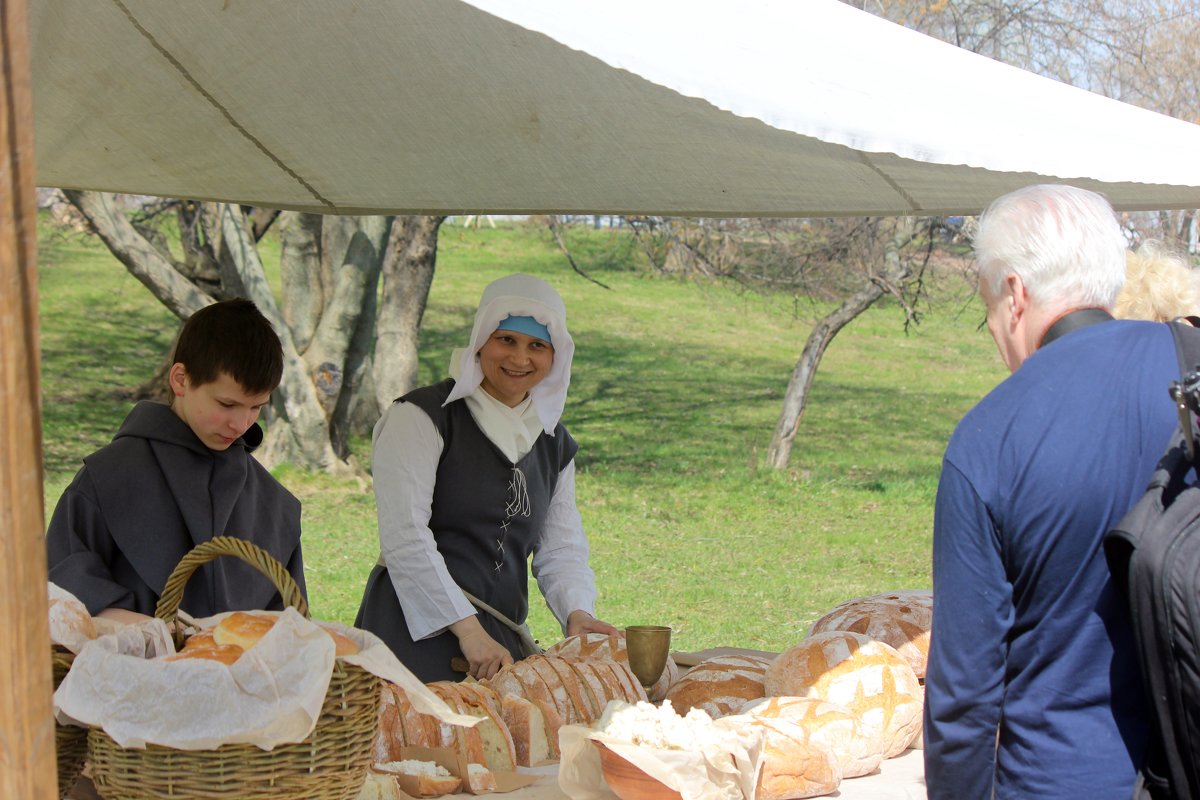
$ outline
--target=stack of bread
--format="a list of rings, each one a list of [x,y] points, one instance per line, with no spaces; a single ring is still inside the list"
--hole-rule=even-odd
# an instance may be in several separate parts
[[[772,659],[751,655],[733,654],[713,657],[698,664],[676,681],[667,692],[665,697],[682,715],[694,708],[699,708],[715,719],[735,712],[747,702],[765,696],[764,677]]]
[[[572,657],[543,654],[531,656],[501,669],[488,683],[498,693],[540,702],[557,714],[550,721],[565,724],[590,725],[600,718],[609,701],[616,700],[632,703],[646,700],[646,694],[626,662],[599,659],[587,660]]]
[[[841,604],[816,621],[810,629],[810,634],[839,630],[861,633],[895,648],[910,663],[922,686],[921,690],[923,703],[924,681],[931,635],[933,598],[931,590],[901,590],[893,592],[853,599]],[[920,749],[923,745],[920,726],[910,747]]]
[[[764,685],[767,696],[809,697],[844,706],[859,716],[865,725],[879,733],[883,740],[883,758],[889,758],[905,750],[919,732],[923,702],[923,693],[915,673],[905,658],[891,646],[857,633],[834,631],[812,635],[785,651],[772,662],[765,675]]]
[[[493,771],[511,772],[519,762],[513,737],[502,715],[502,699],[484,685],[473,683],[434,682],[427,686],[457,712],[482,719],[474,727],[465,727],[444,723],[432,716],[417,711],[401,687],[384,682],[379,715],[379,727],[374,747],[374,763],[398,762],[402,760],[401,747],[449,748],[462,755],[465,763],[479,765],[469,778],[471,790],[478,793],[495,787]]]
[[[809,635],[831,631],[848,631],[862,634],[893,647],[907,660],[919,679],[924,679],[928,656],[932,618],[932,592],[928,590],[903,590],[853,599],[839,605],[812,624]]]
[[[714,721],[698,708],[680,717],[667,700],[659,708],[644,702],[634,705],[614,704],[597,726],[599,742],[611,748],[613,740],[652,750],[659,781],[667,772],[687,783],[689,777],[678,772],[700,766],[693,760],[671,757],[670,751],[704,755],[708,780],[718,773],[729,780],[735,775],[734,764],[748,755],[745,733],[750,732],[761,736],[761,769],[755,774],[747,770],[746,779],[755,781],[753,795],[758,800],[797,800],[836,792],[841,779],[838,763],[830,749],[814,740],[807,730],[790,720],[731,716]],[[623,774],[612,771],[610,759],[601,756],[606,782],[621,781]],[[740,789],[749,796],[747,785],[742,784]],[[623,787],[613,787],[620,797]]]
[[[646,695],[625,663],[603,659],[587,660],[538,654],[505,667],[488,682],[436,682],[427,685],[456,711],[482,718],[482,722],[471,728],[447,725],[414,709],[402,688],[385,683],[379,716],[379,730],[374,751],[375,762],[397,761],[402,747],[448,747],[463,755],[466,761],[497,771],[511,771],[517,766],[532,766],[559,758],[558,731],[564,723],[589,725],[599,718],[610,701],[643,702]]]
[[[273,614],[237,611],[226,615],[213,628],[199,631],[186,639],[183,646],[177,654],[165,658],[169,661],[175,661],[196,658],[214,660],[227,665],[234,663],[245,651],[257,644],[275,624],[277,616]],[[356,643],[328,625],[317,623],[334,641],[336,658],[357,653],[359,649]]]
[[[546,651],[548,655],[568,656],[585,660],[594,659],[605,659],[628,664],[628,656],[624,634],[609,635],[597,633],[587,633],[565,638],[551,647]],[[668,657],[663,673],[653,686],[646,692],[651,702],[660,702],[665,698],[668,690],[679,678],[679,668],[672,659]]]

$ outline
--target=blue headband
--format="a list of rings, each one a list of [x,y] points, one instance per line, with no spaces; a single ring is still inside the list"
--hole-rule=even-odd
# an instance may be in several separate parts
[[[547,326],[543,325],[530,316],[519,316],[509,315],[497,325],[497,330],[509,330],[525,334],[542,340],[548,343],[553,343]]]

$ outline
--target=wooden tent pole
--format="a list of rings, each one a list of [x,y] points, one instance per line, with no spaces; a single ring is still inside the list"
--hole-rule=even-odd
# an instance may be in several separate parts
[[[37,300],[35,178],[26,0],[0,0],[0,140],[4,149],[0,161],[0,629],[7,633],[0,669],[0,797],[51,800],[57,797],[55,742],[51,703],[52,684],[47,609],[41,447],[40,387]]]

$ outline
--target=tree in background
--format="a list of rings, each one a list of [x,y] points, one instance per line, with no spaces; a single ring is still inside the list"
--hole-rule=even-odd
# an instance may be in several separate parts
[[[1200,30],[1200,0],[1133,1],[1096,0],[1014,3],[1009,0],[863,0],[851,4],[964,48],[1052,78],[1185,119],[1196,120],[1200,112],[1200,87],[1194,43]],[[851,223],[838,220],[806,221],[823,228],[823,238],[844,248],[844,265],[858,281],[857,287],[843,287],[843,302],[817,322],[807,339],[785,391],[782,409],[768,446],[766,465],[780,470],[787,466],[814,376],[824,352],[840,330],[886,294],[900,299],[907,325],[919,321],[915,312],[920,298],[929,250],[945,222],[931,219],[867,220]],[[1148,218],[1155,223],[1152,235],[1169,240],[1185,240],[1193,225],[1193,212],[1162,212]],[[681,250],[707,270],[735,251],[704,236],[701,246]],[[747,278],[745,267],[726,268],[714,272]],[[800,269],[811,263],[807,256],[795,261]],[[1130,217],[1130,227],[1137,233],[1138,218]],[[933,100],[953,104],[953,96]],[[790,257],[788,248],[780,249],[783,258]],[[700,251],[717,254],[700,258]],[[1162,81],[1164,74],[1179,80]]]
[[[791,293],[794,297],[837,304],[818,319],[808,336],[785,390],[782,409],[766,451],[765,466],[777,469],[786,468],[820,361],[839,331],[885,296],[894,298],[904,313],[904,325],[918,324],[925,295],[925,276],[938,246],[954,235],[938,218],[724,219],[696,219],[629,217],[627,222],[651,263],[664,272],[731,281],[753,290]]]
[[[267,436],[258,454],[269,466],[283,462],[334,473],[350,472],[348,436],[367,432],[389,402],[416,385],[418,333],[435,267],[438,233],[443,216],[333,216],[261,210],[214,202],[167,201],[130,216],[106,193],[68,190],[64,193],[116,257],[181,321],[209,303],[238,296],[253,300],[275,327],[283,345],[285,365],[281,386],[272,394]],[[268,283],[256,245],[268,228],[276,227],[281,245],[282,293],[278,303]],[[165,230],[177,232],[181,260],[172,255]],[[159,224],[170,217],[175,226]]]

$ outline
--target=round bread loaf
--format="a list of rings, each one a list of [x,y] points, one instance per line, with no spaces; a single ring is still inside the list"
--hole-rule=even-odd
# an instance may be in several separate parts
[[[236,645],[244,649],[248,649],[252,647],[272,628],[276,621],[276,616],[235,611],[223,618],[214,628],[214,640],[219,645]]]
[[[918,679],[909,663],[891,646],[857,633],[835,631],[814,634],[785,651],[771,663],[765,674],[764,685],[767,696],[810,697],[845,706],[860,716],[864,724],[881,733],[884,757],[889,758],[905,750],[916,734],[921,718],[923,697]]]
[[[815,622],[808,635],[831,631],[848,631],[862,634],[891,646],[902,654],[920,679],[924,677],[928,655],[932,615],[932,592],[928,590],[904,590],[853,599],[837,606]]]
[[[755,793],[756,800],[795,800],[829,794],[837,789],[843,777],[836,756],[829,747],[815,740],[807,729],[787,719],[754,717],[745,715],[724,717],[718,724],[743,729],[757,729],[763,733],[762,765]]]
[[[226,665],[232,665],[244,652],[243,648],[236,645],[213,645],[208,647],[199,646],[190,648],[185,647],[177,654],[164,658],[168,661],[176,661],[188,659],[205,659],[218,661]]]
[[[883,742],[880,732],[865,725],[859,715],[843,706],[812,698],[786,697],[770,697],[752,701],[742,708],[740,715],[758,719],[786,719],[808,730],[812,741],[829,747],[838,762],[843,779],[863,776],[876,770],[883,758]]]
[[[764,676],[771,661],[763,657],[748,655],[725,655],[711,658],[702,662],[683,675],[667,692],[665,699],[670,701],[681,716],[693,708],[699,708],[715,719],[733,713],[748,701],[765,696]]]
[[[335,647],[335,658],[344,656],[357,654],[360,648],[357,643],[335,629],[331,625],[324,623],[317,623],[330,636],[334,643]]]
[[[582,659],[607,659],[628,665],[628,657],[624,635],[609,635],[597,633],[587,633],[565,638],[547,649],[546,654],[574,657]],[[647,693],[649,701],[660,702],[665,696],[670,687],[679,678],[679,669],[673,660],[668,657],[663,673]]]

